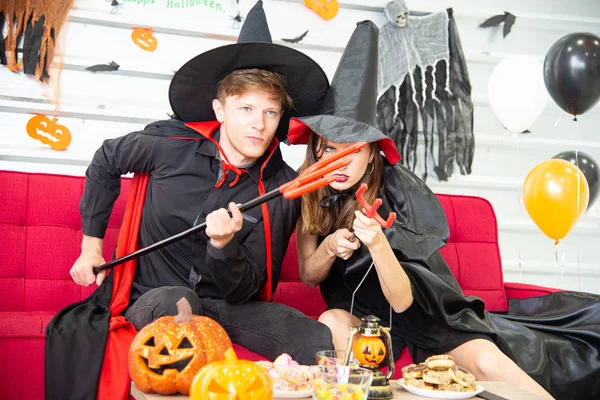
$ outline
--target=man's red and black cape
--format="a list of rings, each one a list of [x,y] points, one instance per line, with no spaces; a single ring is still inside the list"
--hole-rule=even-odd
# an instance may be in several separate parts
[[[127,358],[129,346],[137,331],[121,314],[129,303],[130,288],[135,272],[136,260],[131,260],[121,266],[116,267],[101,286],[85,300],[65,307],[50,322],[46,330],[45,361],[45,399],[127,399],[129,391],[130,383]],[[138,235],[142,211],[149,174],[139,174],[134,177],[131,188],[123,221],[119,235],[115,256],[120,257],[137,249]]]

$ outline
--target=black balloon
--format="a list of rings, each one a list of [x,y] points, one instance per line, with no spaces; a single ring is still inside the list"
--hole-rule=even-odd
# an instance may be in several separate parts
[[[590,208],[595,201],[598,195],[600,187],[600,168],[594,159],[584,152],[578,151],[565,151],[553,157],[553,159],[562,159],[570,162],[578,167],[586,178],[589,186],[589,200],[586,212]]]
[[[544,63],[544,78],[547,89],[556,104],[568,113],[574,115],[581,115],[595,105],[600,98],[600,38],[590,33],[574,33],[561,38],[551,47],[546,55]]]

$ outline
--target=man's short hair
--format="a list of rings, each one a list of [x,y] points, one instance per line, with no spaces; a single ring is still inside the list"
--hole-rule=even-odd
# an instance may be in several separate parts
[[[272,72],[260,69],[244,69],[234,71],[225,77],[217,86],[217,98],[223,105],[227,97],[234,96],[238,96],[250,90],[259,90],[264,91],[272,95],[273,99],[279,101],[283,110],[293,108],[293,101],[286,88],[286,79],[282,75]]]

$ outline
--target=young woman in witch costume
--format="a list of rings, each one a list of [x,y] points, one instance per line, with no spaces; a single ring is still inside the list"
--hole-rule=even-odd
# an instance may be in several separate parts
[[[449,230],[443,209],[432,191],[408,169],[398,164],[400,157],[391,139],[375,128],[375,112],[377,61],[377,29],[370,21],[359,24],[342,57],[320,115],[292,119],[288,138],[292,144],[308,144],[303,169],[362,140],[370,144],[355,154],[349,165],[332,173],[337,179],[328,186],[303,196],[301,217],[296,229],[300,276],[306,285],[319,286],[328,309],[318,319],[331,328],[336,349],[345,349],[349,328],[360,324],[360,316],[375,315],[386,326],[390,326],[394,353],[397,358],[404,345],[408,346],[414,362],[422,362],[428,356],[445,353],[453,356],[457,364],[469,369],[478,380],[502,381],[547,398],[597,398],[599,391],[597,382],[599,367],[597,355],[598,321],[598,301],[590,295],[570,292],[547,295],[521,306],[530,299],[512,302],[507,316],[487,312],[480,298],[466,298],[439,252],[449,238]],[[353,195],[361,183],[369,185],[364,197],[370,205],[379,197],[383,202],[377,212],[385,219],[391,211],[398,215],[391,227],[383,229],[375,219],[367,217]]]

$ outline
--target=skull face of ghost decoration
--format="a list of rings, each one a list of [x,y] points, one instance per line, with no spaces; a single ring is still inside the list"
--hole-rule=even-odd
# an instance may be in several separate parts
[[[394,24],[400,28],[405,28],[408,24],[408,14],[409,12],[407,7],[403,0],[395,0],[386,4],[385,8],[385,12],[386,16],[390,22]]]
[[[398,14],[395,22],[397,26],[402,28],[406,26],[408,22],[408,11],[404,11],[404,12]]]

